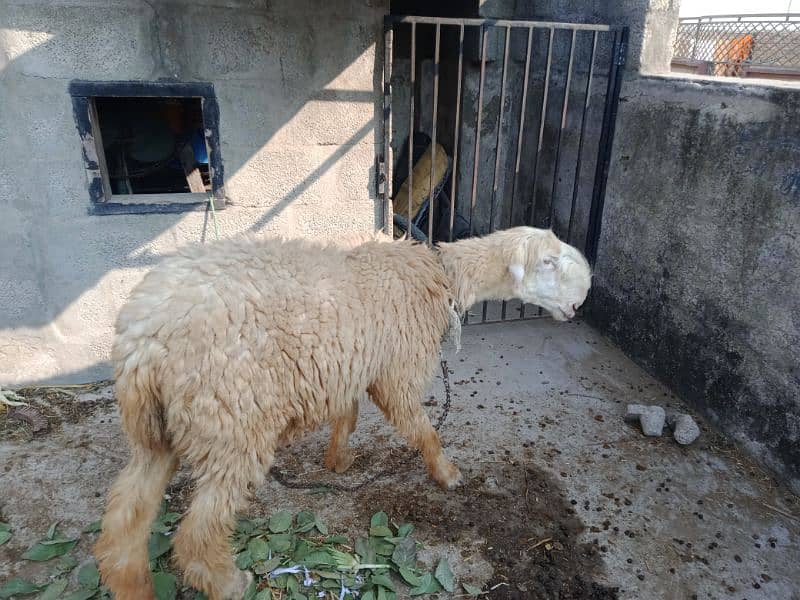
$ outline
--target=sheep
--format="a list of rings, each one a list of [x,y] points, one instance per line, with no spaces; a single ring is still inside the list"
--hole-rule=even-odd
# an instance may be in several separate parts
[[[353,463],[347,440],[357,424],[358,398],[366,393],[399,432],[420,452],[431,477],[443,488],[454,488],[463,480],[459,469],[444,456],[438,435],[419,402],[432,376],[453,305],[462,312],[477,301],[518,299],[540,305],[561,321],[572,317],[590,288],[590,268],[578,250],[558,240],[551,231],[519,227],[432,248],[409,241],[390,241],[385,237],[349,238],[335,244],[242,238],[182,249],[149,272],[120,311],[112,353],[116,379],[115,391],[132,455],[110,490],[95,553],[103,580],[118,600],[154,599],[148,568],[147,541],[165,488],[181,459],[190,466],[196,484],[193,499],[174,538],[174,556],[187,584],[205,592],[211,600],[241,599],[253,576],[234,567],[229,542],[237,511],[245,507],[249,489],[260,485],[269,470],[277,447],[306,431],[331,423],[331,436],[324,460],[326,467],[342,473]]]

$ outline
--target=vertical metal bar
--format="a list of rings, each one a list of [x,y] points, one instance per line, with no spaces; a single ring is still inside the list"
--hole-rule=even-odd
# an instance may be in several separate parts
[[[434,80],[432,118],[431,164],[430,183],[428,210],[428,245],[431,246],[433,242],[434,202],[434,188],[436,169],[437,120],[438,110],[439,66],[440,44],[440,24],[437,23],[435,28]]]
[[[519,175],[524,127],[530,67],[532,51],[532,40],[533,28],[529,26],[528,31],[526,51],[526,57],[522,96],[518,132],[515,161],[515,167],[511,190],[510,205],[509,226],[513,225],[515,193],[517,180]],[[505,320],[506,316],[507,304],[504,299],[501,306],[501,320]]]
[[[459,52],[457,82],[457,100],[455,118],[453,153],[454,155],[452,169],[452,175],[450,195],[449,234],[448,242],[452,242],[454,225],[457,172],[457,167],[459,144],[460,120],[463,57],[464,43],[464,24],[462,23],[459,29]]]
[[[479,85],[475,147],[471,196],[470,213],[470,235],[474,234],[474,210],[476,201],[476,197],[480,151],[480,140],[482,120],[482,112],[483,96],[485,73],[486,53],[487,37],[488,29],[484,24],[481,27],[482,38],[481,47],[481,59]]]
[[[533,174],[532,197],[528,207],[525,221],[527,225],[532,225],[532,218],[534,211],[536,200],[536,186],[538,181],[539,171],[539,162],[542,150],[549,90],[550,76],[552,60],[552,51],[554,34],[554,30],[550,27],[549,32],[548,52],[547,57],[545,80],[541,105],[539,133],[538,133],[536,154],[534,162]]]
[[[525,223],[531,226],[535,210],[536,198],[536,189],[539,172],[539,161],[542,149],[546,116],[552,58],[552,52],[554,33],[554,29],[550,28],[549,33],[548,48],[545,79],[544,87],[542,97],[540,117],[540,123],[537,141],[537,148],[534,162],[532,192],[532,196],[526,211]],[[520,319],[525,319],[525,306],[523,302],[520,308]]]
[[[503,117],[506,97],[506,85],[511,28],[508,24],[505,28],[505,38],[503,60],[501,78],[501,92],[496,141],[495,154],[495,160],[492,183],[492,191],[490,199],[490,212],[489,231],[494,232],[495,210],[498,181],[498,175],[500,164],[500,159],[502,136]],[[488,304],[485,300],[482,309],[482,322],[486,322],[487,318]]]
[[[605,108],[599,146],[598,157],[587,233],[586,256],[592,266],[596,260],[605,198],[606,186],[610,164],[619,98],[628,44],[628,27],[616,32],[612,56],[612,63],[610,67],[609,74]]]
[[[502,138],[502,129],[506,95],[506,84],[511,30],[511,26],[506,26],[504,53],[501,80],[501,95],[498,121],[494,171],[493,176],[493,182],[490,211],[490,232],[494,230],[494,213],[498,184],[498,176],[500,164],[500,153]]]
[[[591,88],[593,76],[594,64],[594,60],[597,44],[597,31],[592,33],[592,45],[589,60],[589,69],[585,88],[584,101],[577,153],[577,158],[574,177],[572,198],[568,225],[566,242],[571,243],[573,227],[582,162],[582,154],[583,150],[585,129],[591,100]]]
[[[410,110],[409,123],[408,154],[408,205],[407,210],[408,216],[407,228],[408,226],[407,236],[410,240],[411,236],[413,196],[413,140],[414,136],[415,86],[416,64],[416,47],[415,43],[416,31],[416,23],[411,23],[411,57],[410,66],[411,70],[410,77]]]
[[[553,229],[555,214],[556,198],[556,194],[558,183],[558,172],[560,163],[561,145],[564,129],[565,130],[568,111],[569,95],[572,77],[572,72],[574,57],[575,45],[577,30],[573,29],[570,41],[570,50],[567,75],[566,79],[562,104],[562,113],[559,131],[556,143],[553,173],[553,180],[550,201],[550,212],[548,218],[547,224],[549,228]]]
[[[383,113],[384,141],[383,174],[384,180],[383,185],[384,201],[383,205],[384,215],[384,232],[391,237],[393,236],[393,202],[392,176],[393,156],[391,144],[392,126],[391,99],[392,95],[391,90],[393,39],[393,24],[386,21],[384,33],[384,80]]]

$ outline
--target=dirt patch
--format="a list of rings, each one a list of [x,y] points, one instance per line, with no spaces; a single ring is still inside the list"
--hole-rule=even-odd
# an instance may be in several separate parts
[[[509,600],[612,600],[618,597],[618,589],[605,587],[592,580],[603,565],[596,545],[578,543],[577,538],[584,528],[568,501],[549,475],[530,466],[497,464],[484,469],[482,473],[469,479],[465,486],[450,492],[440,491],[428,482],[405,487],[400,495],[392,483],[378,483],[363,490],[358,497],[358,505],[364,520],[379,506],[394,518],[414,523],[423,538],[462,544],[465,538],[478,538],[481,555],[494,566],[494,576],[483,589],[493,588],[488,598]]]
[[[86,385],[29,387],[19,389],[15,391],[29,406],[9,408],[0,412],[0,441],[16,441],[27,442],[61,430],[64,423],[76,424],[95,414],[97,408],[114,402],[112,388],[107,380]]]

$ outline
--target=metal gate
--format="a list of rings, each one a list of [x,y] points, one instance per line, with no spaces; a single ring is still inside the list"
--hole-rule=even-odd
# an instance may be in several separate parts
[[[387,16],[385,23],[384,74],[384,150],[379,159],[379,184],[384,203],[384,225],[386,232],[404,230],[429,243],[452,240],[523,224],[552,229],[561,239],[583,249],[592,264],[596,256],[621,81],[627,46],[627,29],[596,24],[411,16]],[[467,316],[467,322],[490,322],[543,316],[539,307],[488,302]]]

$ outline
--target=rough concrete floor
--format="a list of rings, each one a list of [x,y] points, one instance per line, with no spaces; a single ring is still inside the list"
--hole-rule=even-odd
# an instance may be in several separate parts
[[[464,328],[462,353],[447,352],[454,402],[441,433],[447,452],[461,467],[468,485],[454,492],[440,492],[425,475],[422,462],[399,441],[371,405],[364,408],[353,443],[359,457],[348,473],[337,477],[320,469],[326,432],[316,432],[278,455],[277,466],[289,477],[308,482],[355,484],[388,467],[394,472],[355,492],[317,493],[286,488],[273,479],[258,490],[251,513],[310,508],[322,514],[332,531],[353,535],[363,534],[371,513],[384,509],[396,520],[411,519],[431,561],[446,553],[458,577],[475,585],[498,586],[489,598],[614,598],[645,599],[800,599],[800,504],[797,499],[706,427],[696,445],[681,448],[669,437],[643,438],[635,426],[622,422],[626,403],[681,404],[586,324],[539,321]],[[51,390],[36,402],[49,404],[55,425],[50,433],[33,436],[0,420],[0,512],[15,528],[15,537],[0,549],[0,582],[18,574],[42,581],[49,567],[18,560],[21,553],[58,520],[66,533],[74,534],[101,515],[104,492],[126,457],[110,388],[101,386],[91,391],[75,391],[75,398]],[[444,394],[441,379],[436,380],[426,403],[434,421],[440,415]],[[170,488],[174,503],[184,505],[191,484],[183,471]],[[75,551],[86,558],[91,540],[86,535]]]

